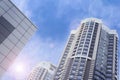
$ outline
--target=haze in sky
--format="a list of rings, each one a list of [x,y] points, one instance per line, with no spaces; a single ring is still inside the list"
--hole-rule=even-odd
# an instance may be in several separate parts
[[[105,25],[112,29],[116,29],[119,35],[120,33],[120,0],[12,0],[12,1],[38,28],[37,32],[34,35],[27,44],[22,51],[13,64],[3,77],[2,80],[25,80],[32,69],[41,61],[48,61],[56,65],[58,64],[60,57],[61,56],[71,30],[74,29],[76,29],[80,23],[81,20],[86,18],[93,17],[101,19]]]

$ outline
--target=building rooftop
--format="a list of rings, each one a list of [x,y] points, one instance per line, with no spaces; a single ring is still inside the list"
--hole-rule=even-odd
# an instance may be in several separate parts
[[[115,34],[118,38],[118,34],[116,30],[112,30],[108,27],[105,25],[104,24],[101,19],[95,18],[87,18],[83,20],[82,20],[80,24],[87,22],[91,22],[91,21],[99,23],[102,25],[102,29],[103,29],[109,33],[110,34]],[[75,34],[79,28],[78,26],[77,30],[73,30],[72,29],[71,34]]]

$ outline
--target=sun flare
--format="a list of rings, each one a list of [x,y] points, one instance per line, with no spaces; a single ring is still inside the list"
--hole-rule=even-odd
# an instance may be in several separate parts
[[[15,66],[15,71],[18,73],[23,73],[25,68],[23,64],[19,64]]]

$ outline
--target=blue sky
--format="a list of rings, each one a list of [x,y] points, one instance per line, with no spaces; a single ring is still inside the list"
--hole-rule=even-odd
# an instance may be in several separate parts
[[[38,27],[38,30],[27,44],[18,57],[14,63],[10,68],[3,78],[2,80],[24,80],[27,76],[31,69],[35,66],[41,61],[48,61],[56,65],[57,65],[64,48],[66,42],[70,32],[72,29],[76,29],[78,26],[81,20],[90,17],[95,17],[101,19],[104,23],[106,25],[110,27],[108,28],[115,29],[116,29],[119,34],[120,34],[120,0],[31,0],[12,0],[23,13]],[[14,65],[20,64],[18,63],[25,64],[25,70],[24,74],[22,74],[16,75],[16,72],[14,70]]]

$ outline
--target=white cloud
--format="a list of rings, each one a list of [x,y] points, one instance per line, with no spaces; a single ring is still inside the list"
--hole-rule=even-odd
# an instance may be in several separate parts
[[[80,23],[80,19],[73,19],[75,20],[71,21],[70,26],[70,32],[72,30],[76,30],[77,28],[78,26],[79,28]]]
[[[119,27],[120,16],[119,16],[120,14],[119,5],[112,5],[112,3],[108,3],[111,5],[106,5],[108,4],[104,3],[104,0],[92,0],[94,1],[88,0],[78,0],[80,1],[76,0],[77,1],[69,0],[58,0],[60,1],[58,7],[58,11],[57,16],[60,17],[66,15],[66,16],[72,13],[74,15],[67,18],[72,21],[69,22],[71,22],[70,25],[70,29],[72,29],[76,28],[76,25],[78,25],[78,21],[80,21],[85,18],[92,17],[94,17],[102,19],[103,23],[110,27],[111,28]]]
[[[120,11],[119,8],[120,6],[117,6],[111,4],[113,3],[109,3],[112,5],[106,5],[104,2],[104,0],[96,0],[92,1],[89,7],[89,16],[92,16],[100,18],[103,20],[103,24],[104,23],[108,26],[112,28],[114,26],[118,24],[119,24],[120,18],[119,13],[120,15]]]

